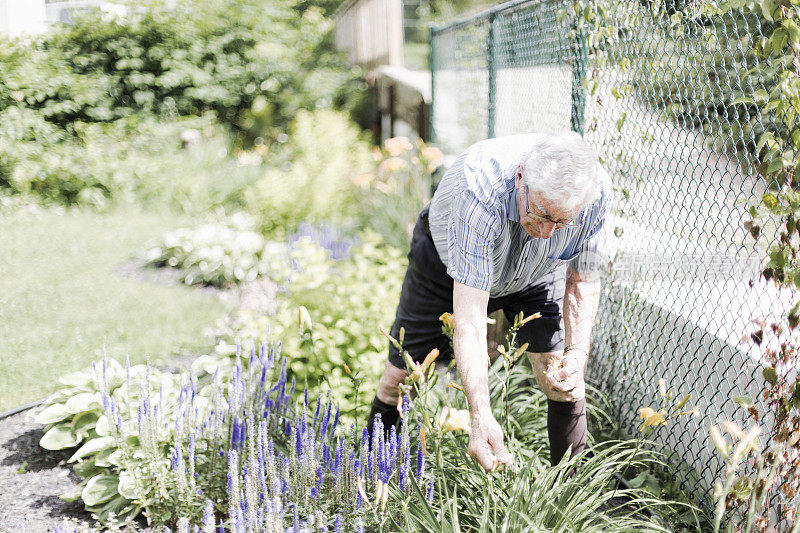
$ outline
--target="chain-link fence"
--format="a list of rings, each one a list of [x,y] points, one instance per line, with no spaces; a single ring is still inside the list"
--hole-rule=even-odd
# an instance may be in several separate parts
[[[626,0],[607,4],[594,26],[578,22],[576,6],[570,0],[509,2],[475,16],[432,29],[433,110],[431,116],[435,142],[452,155],[483,138],[524,132],[574,129],[593,144],[614,182],[614,210],[608,222],[614,229],[617,253],[604,288],[594,336],[589,379],[612,399],[620,425],[634,435],[639,425],[639,408],[659,405],[659,377],[680,397],[691,393],[689,406],[698,403],[702,417],[681,419],[654,434],[667,453],[672,475],[698,503],[711,510],[711,486],[724,467],[708,438],[708,427],[722,420],[748,420],[733,398],[745,395],[756,400],[763,385],[758,347],[742,343],[753,317],[769,317],[784,312],[792,296],[767,284],[759,275],[764,263],[766,238],[757,247],[742,225],[749,219],[747,201],[761,197],[767,185],[751,165],[759,134],[769,125],[769,114],[741,103],[737,98],[770,88],[753,52],[753,43],[763,35],[760,18],[738,8],[721,15],[698,15],[682,0]]]

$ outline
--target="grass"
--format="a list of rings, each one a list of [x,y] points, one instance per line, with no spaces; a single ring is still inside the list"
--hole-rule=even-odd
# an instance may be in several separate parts
[[[58,387],[57,378],[65,373],[87,367],[101,355],[104,344],[108,355],[124,363],[126,354],[130,356],[131,364],[144,362],[149,354],[153,363],[166,360],[181,350],[201,349],[211,344],[200,335],[202,330],[224,314],[225,306],[214,294],[180,285],[174,286],[142,281],[120,275],[114,271],[147,245],[148,241],[179,225],[178,216],[165,213],[149,213],[133,207],[118,207],[103,213],[88,210],[16,209],[0,212],[0,388],[0,412],[45,397]]]

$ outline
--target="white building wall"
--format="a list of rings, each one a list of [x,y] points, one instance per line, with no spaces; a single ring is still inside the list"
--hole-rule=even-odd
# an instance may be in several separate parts
[[[47,28],[45,21],[45,0],[0,0],[0,35],[12,38],[27,34],[29,35],[43,33]]]

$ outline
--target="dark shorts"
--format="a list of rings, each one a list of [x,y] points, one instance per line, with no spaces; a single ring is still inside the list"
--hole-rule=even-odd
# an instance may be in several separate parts
[[[438,361],[447,361],[453,357],[449,339],[443,333],[439,318],[442,313],[453,312],[453,281],[439,257],[428,228],[428,205],[421,212],[414,228],[409,255],[409,263],[403,283],[395,320],[390,333],[396,339],[402,326],[405,330],[403,348],[408,351],[414,361],[421,362],[434,347],[440,350]],[[562,309],[565,287],[566,269],[564,265],[516,293],[488,300],[487,315],[501,309],[510,322],[521,310],[526,317],[538,311],[542,316],[529,322],[519,331],[517,338],[520,345],[527,342],[529,352],[544,353],[563,349],[563,326]],[[394,366],[405,369],[406,365],[395,346],[389,343],[389,360]]]

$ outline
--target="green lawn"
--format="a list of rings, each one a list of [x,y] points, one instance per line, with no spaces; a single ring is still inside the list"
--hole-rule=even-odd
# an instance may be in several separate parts
[[[202,337],[201,330],[223,315],[226,307],[214,294],[180,285],[176,286],[140,281],[114,273],[116,269],[145,247],[148,241],[179,225],[181,221],[175,215],[147,213],[128,207],[102,213],[85,210],[69,210],[61,214],[55,210],[23,210],[0,214],[0,379],[0,412],[46,396],[58,387],[57,378],[64,373],[86,367],[99,358],[104,344],[108,355],[124,363],[127,354],[133,363],[144,362],[149,353],[152,362],[168,359],[179,349],[207,349],[211,341]]]

